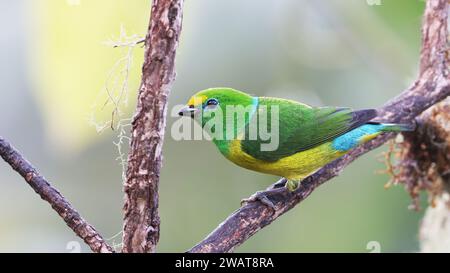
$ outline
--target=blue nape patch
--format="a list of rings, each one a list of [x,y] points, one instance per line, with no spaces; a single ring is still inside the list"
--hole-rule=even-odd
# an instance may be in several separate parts
[[[332,141],[332,147],[339,151],[347,151],[351,149],[356,147],[360,142],[363,137],[380,132],[385,126],[382,124],[365,124],[346,133],[338,137]]]

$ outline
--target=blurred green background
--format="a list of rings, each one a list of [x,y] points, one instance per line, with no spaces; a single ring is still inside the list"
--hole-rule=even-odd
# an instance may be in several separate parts
[[[118,130],[112,131],[108,123],[115,108],[106,91],[115,99],[120,111],[115,116],[115,122],[131,117],[139,81],[143,50],[141,46],[112,48],[112,44],[133,42],[146,33],[151,1],[99,0],[0,0],[0,83],[0,135],[11,141],[72,203],[84,217],[114,244],[120,244],[121,238],[123,197],[120,165],[117,147],[112,143],[118,141]],[[177,56],[177,78],[170,97],[170,106],[181,104],[195,91],[214,86],[229,86],[258,95],[270,95],[298,100],[315,105],[334,105],[358,108],[377,107],[406,88],[416,75],[420,40],[420,25],[424,1],[414,0],[379,0],[380,5],[369,5],[367,0],[231,0],[225,1],[197,0],[186,1],[182,35]],[[401,187],[383,189],[389,177],[375,173],[385,167],[376,157],[387,147],[383,147],[364,156],[349,167],[337,178],[319,188],[304,202],[247,241],[238,251],[265,252],[368,252],[366,247],[369,241],[379,241],[382,252],[409,252],[418,250],[417,230],[422,213],[408,210],[410,199]],[[158,250],[162,252],[183,252],[198,242],[239,206],[240,199],[266,187],[277,179],[236,167],[224,159],[211,144],[205,141],[174,141],[170,135],[170,127],[176,118],[169,117],[164,150],[164,159],[160,191],[161,238]],[[72,241],[81,242],[47,204],[40,199],[25,182],[4,163],[0,161],[0,252],[68,252],[67,244]],[[127,78],[128,93],[119,98]],[[95,124],[105,127],[100,134],[96,129]],[[90,251],[82,244],[82,251]]]

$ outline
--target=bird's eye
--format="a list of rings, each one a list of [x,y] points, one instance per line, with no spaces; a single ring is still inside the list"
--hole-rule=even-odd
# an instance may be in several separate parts
[[[206,103],[206,105],[217,105],[219,103],[217,99],[211,98],[213,99],[208,99]]]

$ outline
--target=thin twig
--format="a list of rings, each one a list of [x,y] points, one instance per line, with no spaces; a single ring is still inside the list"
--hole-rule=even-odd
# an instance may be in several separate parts
[[[0,137],[0,155],[16,172],[20,174],[33,189],[43,200],[47,201],[73,231],[95,252],[110,253],[115,251],[108,245],[94,227],[87,223],[58,190],[51,186],[49,182],[13,147],[5,140]]]

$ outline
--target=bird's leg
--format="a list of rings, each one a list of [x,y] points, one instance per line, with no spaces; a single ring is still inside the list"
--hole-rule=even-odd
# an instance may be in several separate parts
[[[281,188],[286,186],[287,180],[286,178],[283,178],[281,179],[277,182],[271,186],[271,189]]]
[[[286,188],[291,192],[295,191],[299,186],[300,185],[300,181],[292,180],[287,180],[286,184],[285,185]]]

